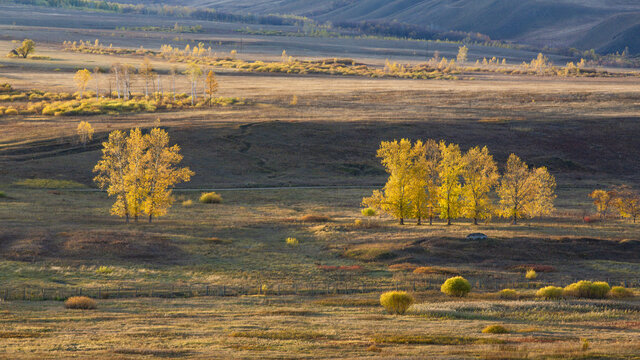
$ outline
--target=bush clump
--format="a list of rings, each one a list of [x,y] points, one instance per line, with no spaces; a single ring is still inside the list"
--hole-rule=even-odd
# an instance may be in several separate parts
[[[508,329],[501,325],[489,325],[482,330],[482,333],[493,334],[503,334],[510,333]]]
[[[512,289],[502,289],[498,294],[501,299],[513,300],[518,299],[518,294],[516,290]]]
[[[366,208],[361,210],[362,215],[369,217],[377,215],[377,213],[375,209],[370,207]]]
[[[222,196],[214,192],[209,192],[211,193],[202,193],[199,199],[200,203],[211,204],[217,204],[222,202]]]
[[[563,294],[563,289],[560,287],[551,286],[547,286],[547,287],[542,288],[537,291],[536,296],[545,299],[549,300],[550,299],[558,299],[562,298]]]
[[[620,299],[623,298],[629,298],[634,297],[634,294],[631,290],[621,286],[616,286],[612,287],[608,295],[612,298]]]
[[[97,274],[110,274],[114,272],[114,268],[113,267],[105,266],[100,266],[96,271]]]
[[[18,115],[18,111],[14,108],[13,107],[9,107],[4,111],[4,115],[9,115],[7,116],[14,115]]]
[[[537,274],[535,270],[531,269],[527,270],[527,271],[525,275],[525,278],[529,280],[533,280],[537,278],[538,275]]]
[[[380,303],[389,313],[393,314],[397,314],[401,315],[405,313],[408,309],[414,302],[414,298],[406,292],[402,291],[392,291],[384,293],[380,296]]]
[[[471,284],[467,280],[460,276],[456,276],[448,279],[443,283],[441,287],[441,291],[447,295],[451,296],[462,297],[466,296],[471,290]]]
[[[300,245],[299,244],[299,240],[297,238],[293,237],[287,237],[285,241],[287,245],[294,246]]]
[[[87,310],[92,309],[96,309],[97,307],[96,301],[88,297],[84,296],[75,296],[67,299],[64,304],[67,309],[82,309]]]
[[[605,282],[595,282],[587,281],[583,280],[569,285],[564,288],[564,295],[578,298],[601,299],[606,297],[611,290],[609,285]]]
[[[193,205],[193,201],[191,200],[185,200],[187,201],[183,201],[182,204],[183,207],[191,207]]]

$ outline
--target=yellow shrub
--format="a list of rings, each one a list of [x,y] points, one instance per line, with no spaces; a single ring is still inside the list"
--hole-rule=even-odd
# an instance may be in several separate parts
[[[529,269],[526,273],[525,277],[529,280],[533,280],[537,278],[537,274],[535,270],[531,269]]]
[[[585,280],[575,283],[571,284],[565,287],[563,292],[565,296],[570,296],[580,298],[585,298],[600,299],[605,298],[611,289],[609,285],[605,282],[599,282],[583,281]]]
[[[547,287],[542,288],[537,291],[536,296],[541,298],[548,299],[557,299],[562,298],[563,294],[563,289],[560,287],[551,286],[547,286]]]
[[[498,293],[500,298],[503,299],[514,300],[518,298],[518,292],[517,294],[516,290],[510,289],[503,289]]]
[[[297,246],[299,243],[298,239],[293,237],[289,237],[285,240],[287,245],[293,246]]]
[[[183,207],[189,207],[193,205],[193,201],[191,200],[185,200],[187,201],[183,201],[182,204]]]
[[[68,298],[65,302],[65,307],[68,309],[96,309],[97,305],[94,300],[85,296],[77,296]]]
[[[100,266],[96,271],[96,273],[101,274],[109,274],[113,273],[114,269],[112,267],[106,266]]]
[[[8,115],[9,116],[14,115],[18,115],[18,111],[14,108],[13,107],[9,107],[4,111],[4,115]]]
[[[508,329],[501,325],[489,325],[482,330],[482,333],[497,334],[503,334],[510,333]]]
[[[618,298],[616,299],[625,298],[629,298],[634,297],[634,293],[631,290],[621,286],[616,286],[612,287],[609,293],[610,298]]]
[[[460,276],[456,276],[458,277],[453,277],[448,279],[442,284],[441,288],[441,292],[442,292],[450,296],[463,297],[467,295],[471,290],[471,284],[467,280]]]
[[[392,291],[384,293],[380,296],[380,303],[389,313],[394,314],[404,314],[407,310],[414,302],[413,297],[407,293],[403,291]]]
[[[374,209],[370,207],[366,208],[361,210],[362,215],[370,217],[370,216],[374,216],[377,214],[375,209]]]
[[[202,193],[202,194],[199,199],[200,202],[203,203],[215,204],[223,202],[222,201],[222,197],[218,194],[214,192],[209,192],[211,193]]]

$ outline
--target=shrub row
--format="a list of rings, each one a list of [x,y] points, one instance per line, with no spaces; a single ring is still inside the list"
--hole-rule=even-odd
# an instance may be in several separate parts
[[[569,285],[564,288],[553,286],[549,286],[542,288],[537,291],[536,296],[545,299],[558,299],[566,297],[597,299],[601,299],[609,297],[614,298],[624,298],[633,297],[634,295],[632,291],[621,286],[610,287],[608,283],[604,282],[598,282],[584,281],[584,280]]]

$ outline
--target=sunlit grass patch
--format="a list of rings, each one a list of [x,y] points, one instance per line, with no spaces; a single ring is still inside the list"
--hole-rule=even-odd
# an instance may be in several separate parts
[[[480,344],[502,344],[506,342],[504,340],[488,338],[482,338],[462,336],[442,335],[417,335],[413,334],[399,335],[392,334],[394,335],[376,335],[371,339],[376,343],[403,344],[436,345],[457,345]]]
[[[319,299],[312,302],[317,305],[326,306],[351,307],[371,307],[380,305],[379,299],[369,299],[347,298],[342,298],[333,297],[329,298]]]
[[[249,338],[255,338],[275,340],[306,340],[329,339],[333,336],[324,333],[302,330],[290,329],[292,330],[271,330],[237,331],[230,334],[231,337]]]
[[[32,179],[25,179],[14,183],[15,185],[27,187],[31,188],[52,189],[73,189],[86,188],[86,186],[80,183],[70,180],[45,179],[39,178]]]

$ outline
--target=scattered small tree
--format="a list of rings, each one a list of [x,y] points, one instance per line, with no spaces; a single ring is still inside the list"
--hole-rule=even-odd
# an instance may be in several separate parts
[[[195,105],[195,101],[197,100],[197,85],[198,81],[203,74],[203,72],[199,65],[194,62],[190,62],[184,74],[187,76],[191,83],[191,98],[192,106]]]
[[[218,90],[218,83],[216,79],[215,74],[212,70],[209,70],[209,71],[206,78],[206,92],[209,96],[208,100],[209,104],[209,106],[212,106],[212,99],[214,95]]]
[[[463,63],[467,61],[468,59],[468,52],[469,50],[467,46],[465,45],[464,45],[460,47],[457,55],[457,62],[459,63]]]
[[[86,89],[88,83],[91,79],[92,78],[91,73],[89,70],[85,69],[81,70],[78,70],[74,76],[74,80],[78,89],[80,92],[81,96],[83,95]]]
[[[101,70],[100,67],[95,67],[93,72],[96,86],[96,99],[99,99],[99,74]]]
[[[20,56],[23,58],[27,58],[30,54],[35,52],[36,43],[33,40],[29,39],[24,39],[20,47],[16,48],[15,50],[18,54]]]
[[[94,130],[91,125],[91,124],[85,121],[81,121],[78,125],[77,130],[77,135],[78,133],[80,143],[85,147],[87,143],[92,140],[94,132]]]
[[[640,193],[632,188],[626,185],[622,185],[616,189],[617,196],[614,202],[614,206],[622,217],[627,218],[631,218],[635,224],[637,218],[640,214]]]
[[[610,209],[614,203],[616,196],[616,192],[612,190],[597,189],[592,192],[589,196],[593,199],[593,202],[602,221],[605,222]]]

